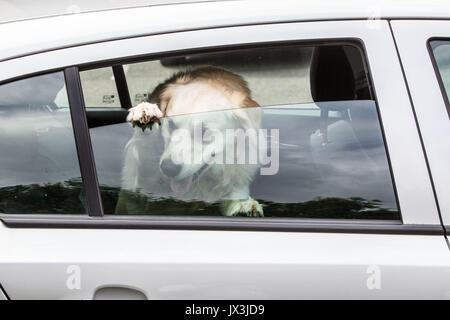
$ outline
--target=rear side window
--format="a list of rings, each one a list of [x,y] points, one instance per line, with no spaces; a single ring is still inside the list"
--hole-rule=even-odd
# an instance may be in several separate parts
[[[85,213],[84,196],[74,138],[68,101],[63,73],[60,72],[26,79],[5,84],[0,86],[0,213],[17,213],[22,214],[35,213],[76,214]]]
[[[88,71],[81,73],[80,78],[83,89],[83,93],[85,101],[85,106],[88,108],[120,108],[121,104],[116,86],[115,79],[112,67],[107,67]]]
[[[430,44],[435,62],[435,64],[437,67],[438,77],[440,81],[441,86],[443,89],[443,93],[449,114],[450,116],[450,105],[449,101],[450,89],[450,40],[437,40],[435,41],[431,41]]]
[[[123,65],[131,103],[130,115],[108,112],[94,113],[86,109],[105,214],[117,214],[221,216],[362,219],[400,219],[376,104],[362,53],[357,45],[340,45],[318,46],[289,45],[181,55]],[[161,118],[156,120],[157,110],[161,111]],[[91,80],[91,85],[102,85]]]

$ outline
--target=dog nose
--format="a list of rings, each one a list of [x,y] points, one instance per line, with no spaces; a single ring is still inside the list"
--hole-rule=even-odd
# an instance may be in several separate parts
[[[170,159],[164,159],[161,163],[160,167],[162,172],[167,176],[170,177],[174,177],[178,175],[181,170],[181,165],[176,164]]]

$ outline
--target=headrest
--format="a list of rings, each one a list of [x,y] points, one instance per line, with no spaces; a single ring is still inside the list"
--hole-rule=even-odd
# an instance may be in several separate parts
[[[353,100],[355,97],[355,82],[351,66],[342,46],[324,46],[315,48],[312,59],[310,71],[310,81],[312,98],[315,102],[322,101],[332,101]]]

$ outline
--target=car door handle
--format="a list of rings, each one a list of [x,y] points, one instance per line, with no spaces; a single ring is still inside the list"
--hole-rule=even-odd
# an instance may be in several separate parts
[[[147,296],[143,292],[139,290],[126,287],[114,286],[108,286],[106,287],[102,287],[96,290],[93,297],[94,300],[148,300]]]

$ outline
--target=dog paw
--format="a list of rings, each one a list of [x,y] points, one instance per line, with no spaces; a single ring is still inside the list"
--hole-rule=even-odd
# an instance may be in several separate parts
[[[146,125],[154,121],[159,121],[159,119],[163,117],[163,114],[159,108],[156,104],[151,104],[146,102],[142,102],[135,107],[129,109],[129,112],[127,117],[127,121],[133,124],[142,124]]]
[[[228,209],[226,215],[229,216],[237,216],[258,217],[264,217],[262,205],[260,204],[255,200],[251,198],[247,199],[249,200],[241,201],[233,201],[233,202]]]

